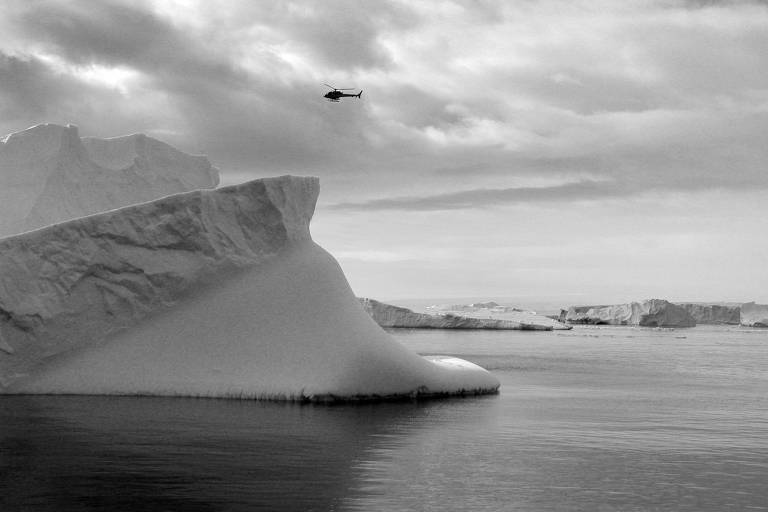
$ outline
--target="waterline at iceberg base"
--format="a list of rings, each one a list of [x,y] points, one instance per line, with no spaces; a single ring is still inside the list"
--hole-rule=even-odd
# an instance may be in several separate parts
[[[317,178],[283,176],[212,190],[197,190],[68,221],[0,240],[0,393],[167,395],[322,401],[496,393],[500,383],[492,374],[472,363],[452,357],[420,357],[389,336],[362,309],[334,258],[312,241],[308,228],[320,187]]]

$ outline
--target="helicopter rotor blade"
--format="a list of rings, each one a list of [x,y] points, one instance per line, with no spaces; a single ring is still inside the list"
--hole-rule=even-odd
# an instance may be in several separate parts
[[[336,91],[354,90],[354,88],[337,88],[329,84],[326,83],[322,84]]]

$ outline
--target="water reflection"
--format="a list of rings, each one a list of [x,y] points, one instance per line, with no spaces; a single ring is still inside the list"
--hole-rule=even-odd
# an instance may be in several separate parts
[[[167,398],[0,396],[0,501],[2,510],[28,509],[41,510],[338,510],[353,491],[365,462],[388,438],[405,436],[435,411],[457,401],[389,403],[352,406],[312,406],[244,401]]]

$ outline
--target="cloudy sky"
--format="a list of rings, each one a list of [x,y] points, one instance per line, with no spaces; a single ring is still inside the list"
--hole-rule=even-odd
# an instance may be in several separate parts
[[[10,0],[0,10],[0,133],[9,133],[43,122],[79,124],[81,135],[108,137],[143,131],[188,152],[207,154],[227,183],[284,173],[321,176],[322,193],[313,224],[313,237],[338,258],[356,294],[383,299],[426,297],[508,297],[522,303],[550,300],[567,304],[622,301],[655,297],[679,300],[768,301],[768,4],[761,2],[589,0],[449,1],[58,1]],[[362,100],[325,101],[323,83],[364,89]]]

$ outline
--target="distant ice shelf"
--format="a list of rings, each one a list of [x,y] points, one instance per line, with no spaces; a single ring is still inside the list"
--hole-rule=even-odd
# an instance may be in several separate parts
[[[384,303],[368,298],[359,298],[361,303],[368,314],[382,327],[397,328],[458,329],[515,330],[527,330],[550,331],[556,329],[571,329],[571,327],[560,322],[531,312],[502,307],[494,303],[493,307],[448,306],[444,308],[432,306],[433,313],[419,313],[406,308]]]

